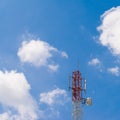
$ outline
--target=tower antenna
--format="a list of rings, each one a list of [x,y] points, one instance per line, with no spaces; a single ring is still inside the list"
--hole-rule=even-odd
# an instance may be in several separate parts
[[[79,71],[80,68],[80,59],[78,58],[77,63],[77,67]]]
[[[69,78],[69,90],[70,88],[72,92],[72,96],[73,110],[73,120],[83,120],[83,105],[91,105],[92,103],[92,99],[90,97],[86,98],[84,96],[86,89],[86,80],[83,80],[82,76],[79,70],[74,71],[72,73],[72,75],[71,80],[72,78],[71,82]]]

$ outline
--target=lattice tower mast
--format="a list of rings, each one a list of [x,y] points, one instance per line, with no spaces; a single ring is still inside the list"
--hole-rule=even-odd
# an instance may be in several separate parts
[[[72,91],[72,95],[73,109],[73,120],[83,120],[83,104],[91,105],[92,103],[92,99],[90,98],[84,98],[83,94],[84,95],[86,91],[86,80],[83,80],[83,79],[79,70],[75,71],[72,73],[72,84],[70,80],[69,81],[69,87]]]
[[[83,120],[83,111],[81,106],[82,96],[82,90],[83,92],[82,85],[82,79],[80,71],[74,71],[72,75],[72,94],[73,108],[73,116],[74,120],[81,120],[79,119]]]

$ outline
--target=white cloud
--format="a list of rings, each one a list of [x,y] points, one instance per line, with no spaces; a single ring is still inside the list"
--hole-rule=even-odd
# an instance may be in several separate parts
[[[31,63],[36,66],[42,66],[47,64],[47,60],[52,57],[52,52],[56,52],[57,50],[57,49],[51,46],[47,43],[43,41],[36,40],[32,40],[28,42],[27,41],[23,41],[22,44],[23,45],[19,48],[18,55],[20,58],[21,62],[24,62],[22,63],[26,62]]]
[[[70,99],[67,95],[67,91],[63,89],[58,88],[54,89],[50,91],[41,93],[40,96],[40,105],[42,106],[44,103],[45,107],[43,111],[43,115],[42,120],[50,120],[55,119],[53,118],[60,119],[61,117],[61,115],[64,111],[62,110],[61,112],[60,107],[62,105],[64,105],[64,109],[65,110],[67,105],[64,104],[67,104],[68,103]],[[46,115],[47,113],[47,117]]]
[[[62,89],[57,88],[53,90],[48,92],[42,93],[40,95],[40,102],[43,103],[47,104],[48,105],[60,104],[64,104],[68,99],[67,96],[67,92],[66,91]]]
[[[98,58],[94,58],[87,63],[92,66],[100,65],[101,63],[99,59]]]
[[[0,115],[0,120],[12,120],[8,118],[10,118],[9,113],[10,112],[5,112],[1,114]]]
[[[19,73],[15,71],[4,71],[6,72],[0,71],[0,104],[6,108],[7,108],[6,112],[1,113],[0,116],[0,120],[36,120],[37,118],[37,106],[35,101],[29,92],[30,88],[30,86],[27,81],[23,73]],[[3,108],[4,110],[4,107]]]
[[[63,57],[68,58],[68,54],[66,52],[62,51],[61,54]]]
[[[19,49],[17,54],[19,57],[22,63],[29,63],[37,67],[46,66],[52,70],[55,71],[55,66],[57,71],[58,66],[57,68],[57,65],[51,66],[52,63],[50,63],[51,58],[54,57],[55,54],[54,53],[60,54],[62,56],[66,58],[68,58],[68,56],[66,52],[62,51],[62,52],[60,51],[56,48],[52,46],[46,42],[41,40],[33,40],[35,39],[28,41],[24,41],[23,40],[22,45]]]
[[[117,67],[109,68],[107,70],[108,72],[114,74],[112,75],[119,76],[120,75],[120,71],[119,67],[115,66]]]
[[[120,6],[116,7],[114,7],[107,11],[101,16],[102,24],[97,28],[99,32],[100,30],[100,35],[99,40],[102,45],[108,47],[108,48],[111,52],[113,55],[117,55],[120,56]]]
[[[50,64],[52,65],[48,65],[48,68],[53,71],[54,71],[54,72],[58,70],[59,66],[60,65],[54,65]]]

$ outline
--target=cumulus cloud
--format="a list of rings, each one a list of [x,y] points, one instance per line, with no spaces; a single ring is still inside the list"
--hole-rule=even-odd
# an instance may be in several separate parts
[[[108,68],[107,70],[108,72],[114,74],[112,75],[119,76],[120,74],[120,70],[118,66],[112,68]]]
[[[15,71],[4,71],[6,72],[0,71],[0,104],[6,108],[7,108],[6,112],[1,113],[0,116],[0,120],[37,120],[37,106],[35,101],[31,95],[29,91],[30,91],[30,86],[26,79],[26,78],[23,73],[19,73]]]
[[[22,45],[19,49],[17,54],[19,57],[22,63],[29,63],[35,66],[39,67],[44,66],[46,66],[51,69],[51,70],[56,71],[58,67],[58,65],[50,65],[53,63],[50,63],[51,58],[54,57],[55,53],[56,54],[60,55],[59,54],[63,57],[66,58],[68,58],[68,56],[66,52],[62,51],[60,51],[56,48],[52,46],[48,43],[44,41],[40,40],[33,40],[35,39],[28,41],[24,41],[23,40]]]
[[[64,104],[64,102],[68,100],[67,96],[67,92],[65,90],[58,88],[55,89],[51,91],[47,92],[45,92],[40,94],[40,102],[43,103],[44,103],[51,106],[51,105],[58,104],[62,104],[60,105]]]
[[[99,32],[100,30],[100,35],[99,40],[102,45],[107,47],[111,52],[114,55],[120,56],[120,6],[116,7],[114,7],[107,11],[102,15],[101,14],[101,19],[102,23],[97,29]]]
[[[98,58],[94,58],[87,63],[92,66],[100,65],[101,63],[99,59]]]

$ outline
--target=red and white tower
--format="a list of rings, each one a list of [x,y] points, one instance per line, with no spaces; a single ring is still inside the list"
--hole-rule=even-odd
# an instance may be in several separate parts
[[[72,91],[72,95],[73,109],[73,120],[83,120],[83,110],[82,108],[83,104],[91,105],[92,102],[91,98],[84,98],[83,95],[85,94],[86,88],[86,80],[83,80],[83,79],[79,70],[75,71],[73,71],[72,76],[72,81],[73,82],[69,81],[69,87]]]

